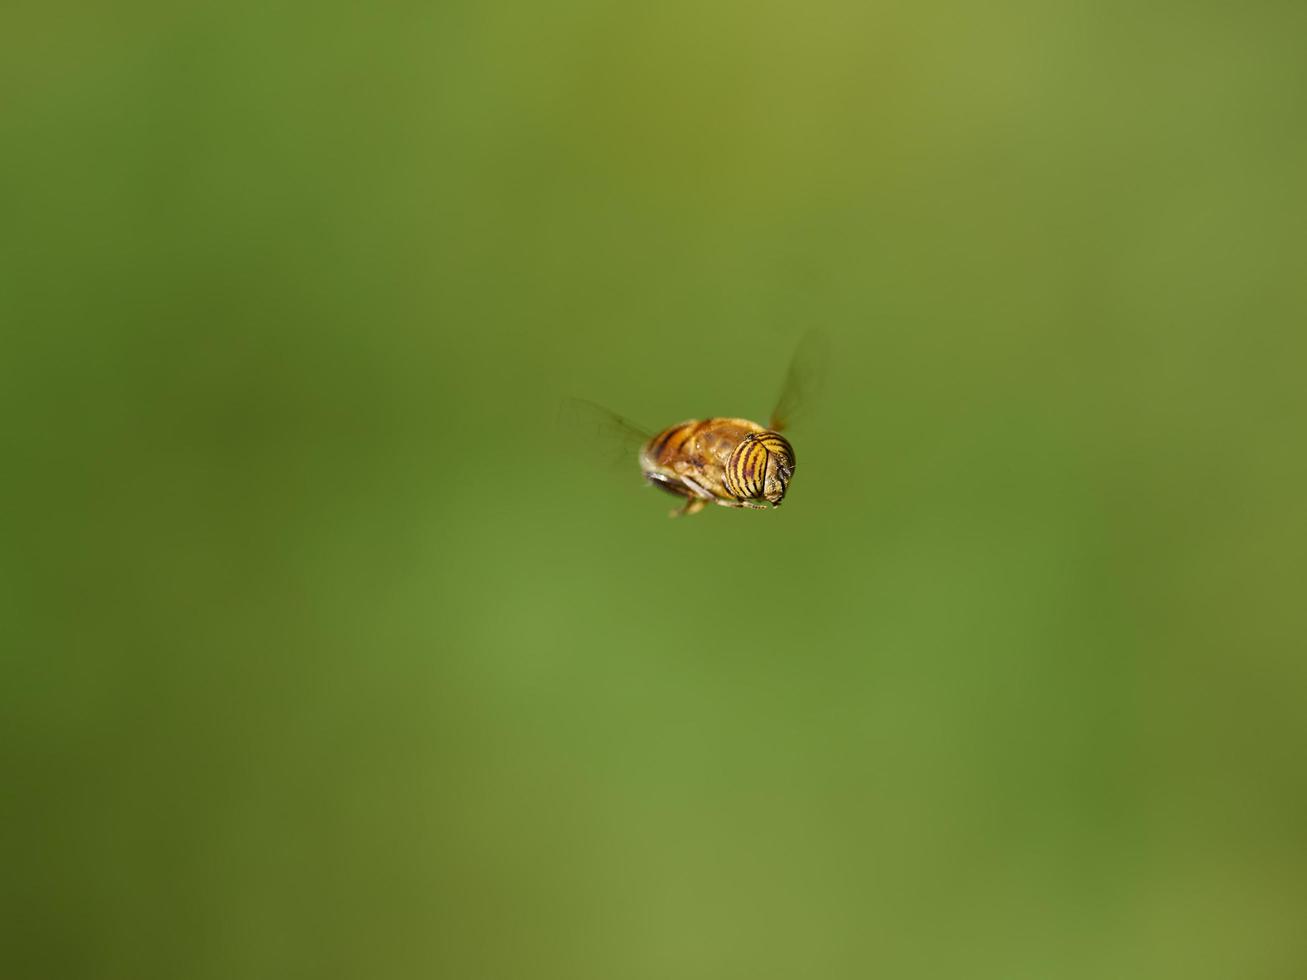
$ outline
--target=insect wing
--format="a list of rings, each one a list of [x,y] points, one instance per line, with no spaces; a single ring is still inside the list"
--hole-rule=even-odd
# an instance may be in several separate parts
[[[828,347],[824,334],[816,330],[811,330],[802,338],[792,358],[775,408],[771,416],[770,429],[778,432],[788,428],[798,416],[808,408],[824,383],[828,356]]]
[[[560,434],[579,454],[608,465],[635,462],[640,450],[650,437],[641,427],[603,407],[582,399],[567,398],[563,400],[559,407],[558,424]]]

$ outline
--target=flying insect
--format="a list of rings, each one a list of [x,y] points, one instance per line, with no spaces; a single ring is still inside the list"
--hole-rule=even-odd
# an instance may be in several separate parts
[[[766,510],[781,506],[797,466],[793,446],[782,433],[819,383],[825,360],[825,345],[820,333],[812,332],[804,337],[792,359],[776,405],[766,426],[745,418],[723,417],[685,420],[651,435],[627,420],[593,403],[572,399],[564,403],[564,420],[570,427],[598,440],[619,443],[627,455],[634,455],[648,484],[686,500],[671,516],[695,515],[710,503],[732,508]]]

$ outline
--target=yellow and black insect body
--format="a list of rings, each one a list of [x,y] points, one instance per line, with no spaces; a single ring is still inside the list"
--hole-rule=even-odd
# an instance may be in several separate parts
[[[792,446],[783,436],[748,420],[732,418],[713,418],[705,420],[691,420],[668,428],[648,441],[640,452],[640,465],[645,478],[660,489],[689,498],[683,513],[695,513],[709,502],[736,507],[763,509],[780,505],[795,469],[795,456]]]
[[[808,334],[796,353],[768,428],[747,419],[719,417],[681,422],[649,437],[626,420],[590,403],[570,400],[564,406],[570,429],[583,428],[588,436],[602,442],[616,437],[629,447],[638,447],[639,466],[648,483],[687,500],[673,516],[697,513],[709,503],[735,508],[768,509],[781,505],[796,468],[794,448],[781,433],[799,405],[818,384],[824,364],[824,347],[818,334]]]

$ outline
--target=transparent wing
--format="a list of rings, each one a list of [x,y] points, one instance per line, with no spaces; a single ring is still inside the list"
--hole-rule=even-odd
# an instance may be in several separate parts
[[[771,418],[770,427],[773,431],[781,431],[788,427],[808,409],[824,383],[828,357],[828,346],[824,333],[814,329],[805,334],[799,343],[791,360],[782,389]]]
[[[566,398],[559,404],[558,425],[560,435],[578,454],[606,464],[634,463],[642,446],[651,435],[634,423],[599,405],[582,399]]]

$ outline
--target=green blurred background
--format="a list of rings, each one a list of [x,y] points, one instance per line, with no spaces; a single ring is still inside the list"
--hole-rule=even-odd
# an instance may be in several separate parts
[[[1016,978],[1307,976],[1304,371],[1307,7],[1299,3],[690,3],[56,4],[17,0],[2,14],[0,304],[4,511],[2,580],[3,972],[10,977]],[[827,333],[833,367],[795,439],[800,468],[783,509],[666,520],[671,499],[571,451],[551,427],[560,397],[593,398],[653,428],[704,414],[767,415],[797,337],[814,326]]]

